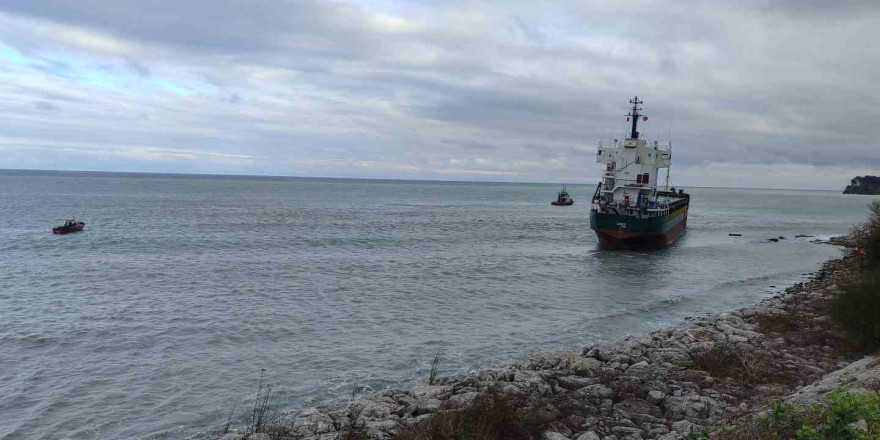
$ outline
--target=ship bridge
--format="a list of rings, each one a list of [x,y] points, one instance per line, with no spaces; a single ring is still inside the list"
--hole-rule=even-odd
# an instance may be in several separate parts
[[[638,120],[647,121],[647,116],[639,112],[643,109],[637,106],[642,103],[637,97],[629,101],[634,106],[626,116],[631,123],[630,137],[622,141],[614,140],[613,144],[607,145],[600,142],[597,149],[597,163],[605,164],[606,168],[594,200],[595,205],[613,206],[623,209],[633,208],[649,209],[661,209],[666,203],[658,198],[656,186],[659,175],[659,170],[670,166],[671,158],[671,146],[657,141],[649,142],[640,138],[637,130]]]

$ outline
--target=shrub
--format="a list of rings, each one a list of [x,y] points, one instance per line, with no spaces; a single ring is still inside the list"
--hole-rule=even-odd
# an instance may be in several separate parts
[[[880,262],[880,200],[874,200],[868,205],[869,213],[867,221],[861,225],[853,226],[851,234],[856,244],[864,252],[867,259],[871,264],[876,265]]]
[[[843,287],[841,292],[832,299],[831,306],[831,316],[846,329],[847,338],[853,345],[854,349],[864,352],[869,352],[880,348],[880,299],[880,270],[869,270],[863,273],[859,281]]]
[[[874,393],[866,395],[854,394],[838,389],[830,393],[829,406],[822,422],[822,426],[817,429],[817,433],[828,439],[880,439],[880,395]],[[854,425],[860,420],[864,420],[867,431],[861,430]]]

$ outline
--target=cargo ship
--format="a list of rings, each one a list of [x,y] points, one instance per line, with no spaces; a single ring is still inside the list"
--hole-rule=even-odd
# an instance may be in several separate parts
[[[633,106],[626,116],[631,124],[630,136],[622,142],[614,139],[613,144],[604,145],[600,141],[597,151],[597,163],[605,164],[605,171],[593,197],[590,216],[590,226],[597,234],[601,246],[606,248],[661,247],[672,244],[685,233],[690,196],[683,191],[668,187],[671,158],[671,144],[661,144],[657,141],[649,142],[639,138],[638,123],[640,118],[644,123],[648,118],[639,106],[643,103],[637,96],[628,102]],[[666,167],[666,184],[663,190],[657,189],[658,171]]]

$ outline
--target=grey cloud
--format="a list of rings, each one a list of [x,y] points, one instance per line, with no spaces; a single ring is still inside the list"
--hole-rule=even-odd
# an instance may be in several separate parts
[[[41,111],[46,111],[53,112],[59,110],[58,106],[50,102],[44,101],[34,101],[32,104],[35,109]]]
[[[407,4],[401,15],[412,20],[413,28],[396,33],[371,27],[375,16],[364,6],[328,2],[257,0],[195,0],[186,2],[6,0],[0,8],[10,20],[40,20],[41,27],[59,24],[132,42],[129,54],[89,52],[91,58],[105,57],[102,75],[113,77],[122,55],[127,70],[189,91],[185,97],[166,91],[146,92],[145,85],[88,83],[65,56],[54,60],[51,32],[31,35],[23,27],[0,29],[0,39],[42,61],[30,67],[46,77],[42,86],[0,87],[3,96],[26,103],[64,95],[88,101],[77,107],[82,119],[68,119],[45,131],[39,122],[11,115],[8,132],[21,136],[83,137],[97,131],[115,142],[137,144],[145,138],[167,149],[182,144],[229,153],[251,153],[258,158],[252,172],[355,173],[357,161],[429,168],[455,157],[480,159],[490,172],[516,162],[521,178],[595,177],[592,150],[595,142],[624,136],[626,102],[634,93],[643,97],[649,120],[641,130],[645,138],[674,139],[676,164],[793,164],[822,166],[879,165],[872,128],[880,107],[880,94],[872,84],[880,59],[868,46],[877,34],[878,7],[866,1],[836,5],[826,2],[695,2],[597,7],[589,2],[561,2],[551,7],[516,1],[498,5],[476,2]],[[299,163],[330,163],[332,168],[284,168],[287,158]],[[64,85],[87,83],[79,93],[69,94]],[[106,130],[95,130],[96,121],[118,121]],[[114,119],[117,114],[129,115],[125,121]]]
[[[129,56],[125,56],[124,59],[127,66],[132,70],[142,76],[147,77],[151,76],[151,72],[149,68],[145,65]]]

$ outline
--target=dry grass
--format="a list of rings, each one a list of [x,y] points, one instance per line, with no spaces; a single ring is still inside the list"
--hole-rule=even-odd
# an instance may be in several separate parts
[[[439,367],[441,360],[441,353],[439,350],[435,355],[432,361],[429,376],[429,382],[428,380],[429,385],[433,385],[435,382],[439,373]]]
[[[468,408],[459,410],[449,410],[436,413],[421,423],[404,429],[394,437],[399,440],[456,440],[460,439],[477,440],[525,440],[535,438],[549,425],[549,413],[541,410],[540,405],[535,406],[527,400],[525,396],[490,390],[479,395]]]
[[[252,407],[244,413],[244,427],[239,432],[246,437],[258,433],[267,434],[271,440],[288,440],[293,439],[293,433],[290,424],[286,423],[274,401],[273,385],[264,383],[264,369],[261,370],[257,393]],[[236,408],[235,405],[230,412],[221,434],[229,433]]]
[[[744,383],[792,383],[795,379],[792,375],[777,367],[776,363],[770,354],[762,352],[746,352],[740,346],[730,343],[719,343],[709,349],[692,351],[691,355],[695,370],[704,371],[712,376],[722,378],[729,377]]]

